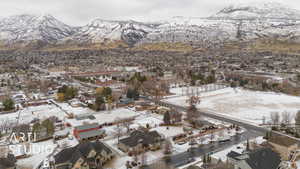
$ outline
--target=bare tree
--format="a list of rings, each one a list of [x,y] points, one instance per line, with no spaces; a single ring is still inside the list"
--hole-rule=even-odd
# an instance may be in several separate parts
[[[164,149],[164,154],[171,154],[172,152],[172,144],[170,140],[168,138],[165,142]]]
[[[199,112],[198,112],[196,107],[195,105],[191,105],[188,109],[187,111],[186,118],[188,119],[185,119],[195,127],[196,126],[196,122],[201,116]]]
[[[143,150],[141,154],[141,168],[147,165],[147,156],[146,151]]]
[[[213,132],[211,132],[210,137],[210,141],[212,142],[215,138],[215,133]]]
[[[292,118],[291,113],[286,111],[285,110],[282,114],[282,123],[286,125],[290,125]]]
[[[278,112],[271,112],[270,119],[271,117],[271,121],[274,126],[278,125],[280,120],[280,116]]]
[[[295,118],[295,123],[296,131],[299,135],[300,131],[300,111],[298,111]]]
[[[132,119],[128,118],[126,119],[122,119],[120,122],[122,127],[123,125],[124,129],[125,127],[128,133],[130,130],[130,126],[132,123]]]
[[[262,118],[262,123],[263,125],[266,124],[266,117],[264,115]]]
[[[120,138],[122,134],[122,127],[120,123],[119,124],[120,119],[118,118],[116,118],[115,122],[117,122],[117,124],[115,128],[115,132],[116,132],[115,136],[116,136],[118,140],[118,144],[120,139]]]

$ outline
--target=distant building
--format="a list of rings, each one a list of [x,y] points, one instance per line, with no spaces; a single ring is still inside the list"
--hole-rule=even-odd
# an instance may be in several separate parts
[[[57,169],[75,169],[79,168],[88,169],[95,169],[102,168],[103,165],[113,158],[114,155],[110,148],[101,142],[97,141],[95,142],[89,142],[81,143],[74,147],[68,148],[63,150],[54,156],[55,163],[54,168]]]
[[[238,71],[231,72],[233,71],[229,72],[225,72],[225,74],[226,78],[233,79],[242,79],[250,81],[248,82],[259,83],[265,82],[270,83],[276,83],[281,84],[285,82],[286,80],[284,78],[272,73],[264,72],[256,72]]]
[[[105,130],[101,129],[100,130],[99,124],[95,123],[93,124],[88,124],[75,127],[74,131],[73,132],[74,136],[78,139],[76,140],[83,141],[96,140],[104,137],[105,135]]]
[[[138,153],[139,152],[150,149],[151,150],[156,150],[161,148],[161,145],[164,139],[163,138],[157,131],[150,131],[152,132],[140,130],[136,130],[132,132],[129,137],[125,138],[120,140],[118,145],[119,149],[120,149],[125,152],[130,152],[128,153],[135,151]]]
[[[263,148],[259,149],[248,152],[241,154],[235,152],[231,152],[227,155],[229,163],[230,162],[234,165],[234,169],[278,169],[279,166],[281,162],[281,159],[278,153],[274,152],[271,148]]]

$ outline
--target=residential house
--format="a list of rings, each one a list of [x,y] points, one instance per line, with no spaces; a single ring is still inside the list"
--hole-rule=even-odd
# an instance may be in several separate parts
[[[278,153],[274,152],[271,148],[261,148],[259,149],[258,149],[240,154],[235,152],[231,152],[227,155],[229,163],[230,162],[234,165],[234,169],[278,169],[279,166],[281,162],[281,159]]]
[[[54,156],[54,169],[80,169],[78,168],[85,169],[96,169],[100,168],[110,160],[112,159],[114,155],[110,148],[101,142],[97,141],[95,142],[87,142],[81,143],[74,147],[68,148],[63,150]]]
[[[150,150],[156,150],[161,148],[161,145],[164,139],[163,138],[157,131],[148,131],[140,130],[136,130],[132,132],[129,137],[125,138],[120,140],[118,146],[122,151],[131,153],[134,151],[138,153],[143,151]]]
[[[268,139],[268,142],[274,149],[276,151],[279,153],[283,160],[290,160],[290,157],[291,153],[296,152],[298,149],[299,148],[297,142],[293,139],[287,137],[279,136],[272,136],[272,137]]]
[[[101,129],[100,128],[99,124],[95,123],[93,124],[87,124],[75,127],[74,131],[73,132],[74,136],[78,139],[76,140],[83,141],[96,140],[104,137],[105,135],[105,130]]]

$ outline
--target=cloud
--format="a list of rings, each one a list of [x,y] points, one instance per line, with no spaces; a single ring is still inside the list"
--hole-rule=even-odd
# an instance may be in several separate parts
[[[83,25],[95,18],[110,19],[124,19],[147,20],[156,20],[165,19],[174,16],[197,16],[202,17],[211,15],[217,12],[221,9],[230,4],[240,2],[249,2],[253,0],[50,0],[12,0],[6,1],[2,0],[0,8],[0,16],[6,16],[25,13],[38,14],[48,13],[69,24],[74,25]],[[274,1],[283,3],[291,6],[300,9],[300,2],[293,0],[274,0]],[[254,0],[261,2],[262,0]]]

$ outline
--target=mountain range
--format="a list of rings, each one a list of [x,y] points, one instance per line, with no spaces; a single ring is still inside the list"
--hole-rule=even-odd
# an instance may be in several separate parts
[[[177,42],[197,44],[207,46],[228,41],[249,40],[260,38],[271,38],[289,40],[295,42],[300,42],[300,11],[290,8],[278,3],[253,3],[251,4],[240,4],[228,6],[211,16],[202,18],[198,17],[176,17],[166,20],[149,23],[150,22],[139,22],[131,20],[108,20],[96,19],[83,26],[71,26],[62,22],[50,15],[16,15],[0,19],[0,42],[5,45],[20,44],[28,44],[32,42],[38,42],[43,45],[52,44],[67,44],[71,43],[80,44],[88,44],[121,41],[126,43],[131,46],[148,43],[168,42],[173,43]]]

